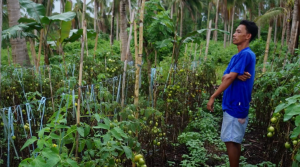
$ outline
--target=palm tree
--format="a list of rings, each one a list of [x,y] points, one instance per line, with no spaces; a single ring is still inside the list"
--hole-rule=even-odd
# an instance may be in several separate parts
[[[126,7],[128,4],[128,0],[121,0],[120,3],[120,29],[121,45],[121,60],[124,61],[125,61],[126,57],[127,44],[128,40],[128,35],[126,29],[127,31],[127,24],[126,11]],[[131,54],[129,54],[127,60],[130,61],[132,60],[132,58]]]
[[[288,47],[289,45],[288,49],[289,53],[294,54],[295,44],[295,39],[297,34],[296,33],[297,23],[296,25],[298,18],[298,0],[294,0],[294,4],[293,17],[291,31],[290,39],[289,43]]]
[[[18,38],[14,39],[10,39],[10,41],[12,49],[12,54],[14,62],[22,65],[30,65],[30,61],[27,49],[26,44],[25,38]],[[10,27],[14,26],[18,24],[18,21],[21,16],[20,11],[20,5],[18,0],[8,0],[7,3],[8,13],[9,21],[9,25]]]
[[[266,70],[266,65],[268,57],[269,48],[269,44],[271,39],[271,35],[272,31],[273,21],[275,17],[280,15],[286,13],[286,9],[285,8],[277,7],[275,8],[273,8],[268,11],[263,15],[257,18],[255,22],[259,25],[266,24],[264,23],[269,23],[268,37],[267,40],[265,52],[264,61],[264,66],[262,72],[265,72]]]

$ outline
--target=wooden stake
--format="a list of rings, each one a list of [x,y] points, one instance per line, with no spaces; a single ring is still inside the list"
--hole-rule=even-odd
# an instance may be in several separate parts
[[[212,20],[210,20],[209,24],[209,28],[207,32],[207,42],[206,40],[207,43],[206,44],[205,57],[204,61],[206,61],[208,52],[210,38],[211,30],[211,26]]]
[[[133,11],[131,13],[130,25],[130,29],[129,36],[127,44],[126,53],[124,64],[123,78],[122,85],[122,92],[121,107],[123,110],[125,98],[125,89],[126,83],[125,85],[126,80],[126,76],[127,66],[128,56],[130,53],[130,44],[132,37],[132,30],[134,17],[135,13],[135,9],[133,9]]]
[[[40,38],[39,42],[40,40],[39,45],[38,59],[37,62],[37,69],[39,69],[40,63],[41,52],[42,48],[43,40],[44,29],[43,28],[40,32]]]
[[[136,58],[136,68],[137,66],[136,73],[135,86],[134,99],[134,103],[137,107],[138,106],[139,98],[139,79],[140,75],[139,75],[141,68],[142,63],[143,47],[143,24],[144,16],[145,0],[142,0],[142,4],[140,12],[140,16],[139,31],[139,43],[138,56]]]
[[[82,79],[83,65],[84,51],[84,47],[86,36],[86,22],[85,18],[86,4],[86,0],[84,0],[83,3],[82,26],[83,24],[83,35],[81,41],[81,51],[80,62],[79,73],[78,90],[78,97],[77,108],[77,112],[76,116],[77,120],[76,119],[77,127],[81,126],[80,125],[80,111],[81,93]],[[76,135],[76,145],[75,156],[78,161],[78,153],[79,139],[79,135],[77,130]]]

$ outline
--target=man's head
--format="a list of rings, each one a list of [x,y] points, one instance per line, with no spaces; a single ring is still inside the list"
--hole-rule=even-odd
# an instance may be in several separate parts
[[[237,28],[235,33],[233,35],[233,43],[237,45],[238,45],[244,42],[248,42],[250,43],[256,36],[258,32],[258,28],[255,23],[247,20],[242,20]]]

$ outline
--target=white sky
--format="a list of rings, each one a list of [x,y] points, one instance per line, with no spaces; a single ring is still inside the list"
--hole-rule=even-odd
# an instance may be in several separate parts
[[[60,0],[58,1],[54,1],[54,7],[55,7],[53,11],[54,14],[56,11],[56,13],[60,13],[60,7],[61,3],[60,5]],[[73,6],[76,2],[76,0],[72,0],[73,4]],[[92,0],[86,0],[86,4],[87,4]],[[94,17],[93,13],[91,13],[91,16]],[[84,1],[82,0],[81,0],[82,2]],[[91,4],[90,6],[92,6]]]

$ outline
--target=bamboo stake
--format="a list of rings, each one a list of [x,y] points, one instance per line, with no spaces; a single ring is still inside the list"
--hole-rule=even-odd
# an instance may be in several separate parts
[[[11,65],[10,55],[9,46],[7,46],[8,56],[8,64]]]
[[[86,0],[84,0],[83,3],[83,14],[82,19],[83,31],[83,35],[81,41],[81,49],[80,64],[79,73],[78,90],[78,94],[77,111],[77,115],[76,113],[77,119],[77,127],[81,126],[80,125],[80,109],[81,95],[82,77],[83,65],[84,51],[84,47],[86,36],[86,22],[85,18],[86,6]],[[77,161],[78,159],[78,153],[79,137],[78,130],[76,133],[76,146],[75,155]]]
[[[94,50],[94,58],[95,60],[97,46],[98,40],[98,38],[99,34],[97,32],[96,38]]]
[[[263,66],[262,72],[264,72],[262,73],[266,72],[266,65],[268,57],[269,50],[269,46],[271,37],[272,30],[272,26],[270,23],[269,27],[267,40],[265,52]]]
[[[211,26],[212,20],[210,20],[209,24],[209,28],[207,34],[206,48],[205,53],[205,57],[204,61],[206,61],[208,52],[210,38],[211,30]]]
[[[33,63],[35,66],[37,71],[38,71],[37,66],[37,62],[36,53],[35,49],[34,42],[30,37],[29,39],[31,52],[32,54]]]
[[[134,98],[134,103],[137,107],[138,106],[139,98],[139,75],[141,68],[142,59],[143,53],[143,24],[144,16],[145,0],[142,0],[142,4],[140,12],[140,18],[139,35],[139,43],[138,56],[136,58],[136,68],[137,66],[136,75],[135,87]]]
[[[40,32],[40,38],[39,42],[40,40],[39,47],[38,57],[37,64],[37,70],[39,68],[40,64],[40,60],[42,47],[43,39],[44,30],[43,28]]]
[[[1,31],[0,36],[0,100],[2,95],[1,90],[1,80],[2,82],[1,75],[1,70],[2,64],[1,60],[2,56],[1,52],[2,50],[2,26],[3,22],[2,17],[2,6],[3,8],[2,4],[3,6],[2,0],[0,0],[0,12],[1,10],[0,15],[0,33]]]
[[[122,87],[122,94],[121,107],[123,110],[125,98],[125,88],[126,84],[125,86],[126,76],[127,66],[128,56],[130,52],[130,44],[132,37],[132,30],[134,17],[135,13],[135,9],[133,9],[133,11],[131,13],[130,25],[130,29],[128,41],[126,50],[126,54],[124,64],[123,78]]]

